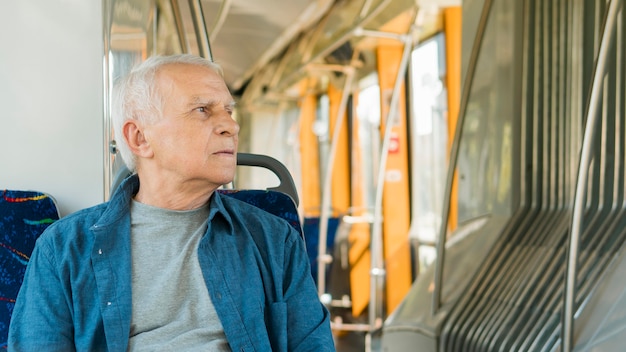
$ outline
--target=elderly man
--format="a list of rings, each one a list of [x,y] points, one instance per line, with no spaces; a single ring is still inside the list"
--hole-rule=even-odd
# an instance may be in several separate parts
[[[108,202],[70,215],[50,226],[37,242],[12,316],[8,348],[15,351],[73,351],[333,351],[334,347],[327,310],[318,300],[303,241],[288,223],[255,207],[219,194],[214,191],[234,178],[239,126],[232,118],[234,103],[217,65],[199,57],[181,55],[149,58],[116,87],[113,116],[118,145],[125,163],[137,173],[124,181]]]

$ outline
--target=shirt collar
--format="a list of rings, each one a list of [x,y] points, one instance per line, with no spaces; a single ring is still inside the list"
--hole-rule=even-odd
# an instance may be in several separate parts
[[[101,218],[99,222],[105,224],[118,219],[121,214],[129,212],[131,199],[138,192],[140,184],[139,178],[137,174],[133,174],[124,180],[113,194],[109,202],[110,203],[109,210]],[[229,229],[228,233],[233,236],[234,232],[233,220],[229,212],[226,208],[224,202],[223,197],[229,197],[223,195],[218,191],[214,191],[209,201],[210,209],[209,215],[207,221],[211,222],[215,220],[220,219],[228,225]]]
[[[209,201],[210,208],[210,212],[208,218],[208,222],[216,221],[219,219],[227,224],[229,228],[228,234],[233,235],[234,231],[233,221],[229,211],[226,208],[224,202],[223,197],[228,197],[223,195],[217,190],[213,192],[213,193]]]
[[[132,198],[139,190],[139,179],[137,175],[133,174],[122,181],[109,200],[107,207],[105,211],[94,226],[96,228],[100,228],[105,227],[120,220],[124,215],[128,215],[130,210],[130,202]]]

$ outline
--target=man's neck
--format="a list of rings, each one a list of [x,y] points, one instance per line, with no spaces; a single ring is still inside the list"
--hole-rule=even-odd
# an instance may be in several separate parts
[[[140,188],[134,199],[141,203],[161,208],[175,210],[189,210],[196,209],[206,204],[217,187],[211,187],[200,182],[191,182],[183,183],[172,180],[166,180],[153,177],[142,176],[141,172],[138,172],[140,183]]]

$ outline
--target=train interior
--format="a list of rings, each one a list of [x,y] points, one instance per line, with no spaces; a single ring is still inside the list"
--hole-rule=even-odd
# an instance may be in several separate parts
[[[0,145],[0,189],[38,190],[56,199],[59,217],[106,200],[125,171],[117,152],[109,116],[112,85],[136,64],[153,55],[192,53],[220,63],[228,86],[237,101],[235,117],[240,125],[240,165],[250,165],[249,155],[264,154],[287,171],[294,202],[321,300],[330,311],[338,351],[621,351],[626,343],[626,220],[625,179],[626,141],[626,13],[623,0],[297,0],[281,2],[262,0],[101,0],[97,1],[33,0],[7,3],[0,17],[0,104],[3,108]],[[241,167],[234,182],[223,189],[281,189],[282,180],[269,171]]]

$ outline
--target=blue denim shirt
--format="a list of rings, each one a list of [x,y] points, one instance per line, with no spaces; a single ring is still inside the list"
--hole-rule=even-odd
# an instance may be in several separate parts
[[[139,179],[135,176],[124,182],[109,202],[74,213],[52,224],[37,241],[12,316],[9,335],[9,351],[126,351],[129,341],[132,305],[131,296],[130,201],[139,188]],[[334,351],[328,311],[320,302],[310,272],[308,259],[302,238],[287,222],[251,205],[216,193],[211,198],[208,228],[199,245],[198,257],[208,291],[220,318],[232,351]]]

